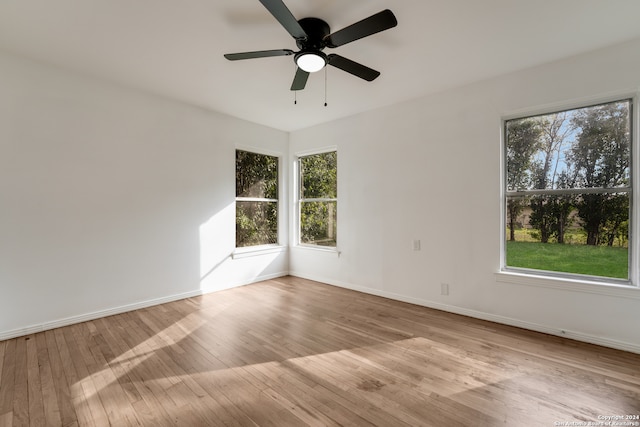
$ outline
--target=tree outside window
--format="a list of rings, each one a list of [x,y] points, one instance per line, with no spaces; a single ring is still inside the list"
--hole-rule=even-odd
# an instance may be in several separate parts
[[[629,280],[629,250],[632,184],[631,179],[631,117],[632,101],[628,99],[554,113],[507,120],[505,124],[506,173],[505,182],[506,267],[530,269]]]
[[[243,247],[274,244],[278,244],[278,161],[277,157],[240,150],[236,150],[236,247]]]
[[[298,163],[299,169],[300,231],[300,243],[304,244],[331,247],[336,247],[337,239],[337,151],[299,157]]]

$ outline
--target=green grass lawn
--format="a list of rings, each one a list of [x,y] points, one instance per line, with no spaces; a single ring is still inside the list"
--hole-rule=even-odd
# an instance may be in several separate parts
[[[507,266],[553,271],[626,279],[628,278],[628,248],[618,247],[576,245],[530,242],[508,241],[506,246]]]

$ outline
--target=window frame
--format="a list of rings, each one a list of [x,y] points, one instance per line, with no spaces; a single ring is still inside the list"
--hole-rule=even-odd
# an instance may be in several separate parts
[[[293,165],[293,189],[295,210],[294,215],[295,220],[292,234],[294,246],[301,248],[326,252],[331,252],[340,253],[338,248],[339,222],[336,220],[336,246],[325,246],[314,244],[305,243],[301,241],[302,234],[301,231],[301,211],[303,202],[335,202],[336,206],[336,218],[341,217],[338,215],[339,197],[339,167],[338,165],[339,159],[337,146],[330,146],[322,148],[295,153]],[[328,153],[336,152],[336,198],[310,198],[306,199],[302,197],[301,166],[301,159],[310,156]]]
[[[640,238],[636,232],[640,226],[640,207],[639,202],[640,178],[638,150],[640,115],[639,101],[640,91],[624,91],[605,96],[588,98],[570,102],[553,104],[535,108],[519,110],[500,116],[500,147],[501,157],[500,183],[500,253],[499,270],[496,274],[496,281],[533,286],[538,286],[618,296],[622,295],[640,298],[639,273],[640,262],[636,259],[640,251]],[[629,244],[628,279],[622,279],[534,269],[528,268],[507,266],[506,261],[507,227],[507,196],[542,194],[584,194],[590,192],[602,193],[607,192],[629,194]],[[595,188],[597,189],[581,188],[562,190],[508,190],[506,123],[511,120],[529,118],[622,101],[630,101],[629,123],[631,136],[629,160],[630,164],[630,183],[628,187],[611,189]]]
[[[237,246],[237,241],[234,236],[234,250],[232,254],[233,259],[276,252],[281,252],[285,250],[283,234],[286,229],[285,209],[282,202],[286,197],[286,188],[285,174],[283,170],[283,153],[253,146],[236,145],[234,152],[234,176],[235,178],[235,162],[237,150],[265,156],[274,157],[277,159],[277,199],[249,197],[239,197],[235,194],[234,201],[234,219],[238,202],[276,202],[276,207],[277,239],[276,243],[271,243],[248,246]],[[236,228],[238,222],[233,221]],[[234,185],[236,184],[234,178]]]

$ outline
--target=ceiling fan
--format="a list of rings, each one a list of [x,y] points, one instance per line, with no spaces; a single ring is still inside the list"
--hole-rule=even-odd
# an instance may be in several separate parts
[[[299,51],[295,52],[289,49],[281,49],[225,54],[225,58],[231,61],[267,57],[293,55],[297,68],[291,88],[292,92],[304,89],[310,73],[323,69],[326,65],[330,65],[354,75],[367,81],[372,81],[380,75],[378,71],[336,54],[326,54],[321,51],[326,48],[335,48],[396,26],[397,20],[393,13],[387,9],[382,11],[331,34],[329,25],[321,19],[311,17],[297,20],[281,0],[259,0],[264,6],[289,33],[296,41]]]

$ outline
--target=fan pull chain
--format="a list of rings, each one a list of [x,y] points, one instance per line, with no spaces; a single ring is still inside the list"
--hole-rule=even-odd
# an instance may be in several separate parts
[[[324,105],[326,108],[328,104],[327,103],[327,68],[326,66],[324,67],[325,73],[325,100]]]
[[[294,105],[297,105],[297,90],[293,90],[294,94]],[[297,66],[294,62],[294,74],[297,70]]]

